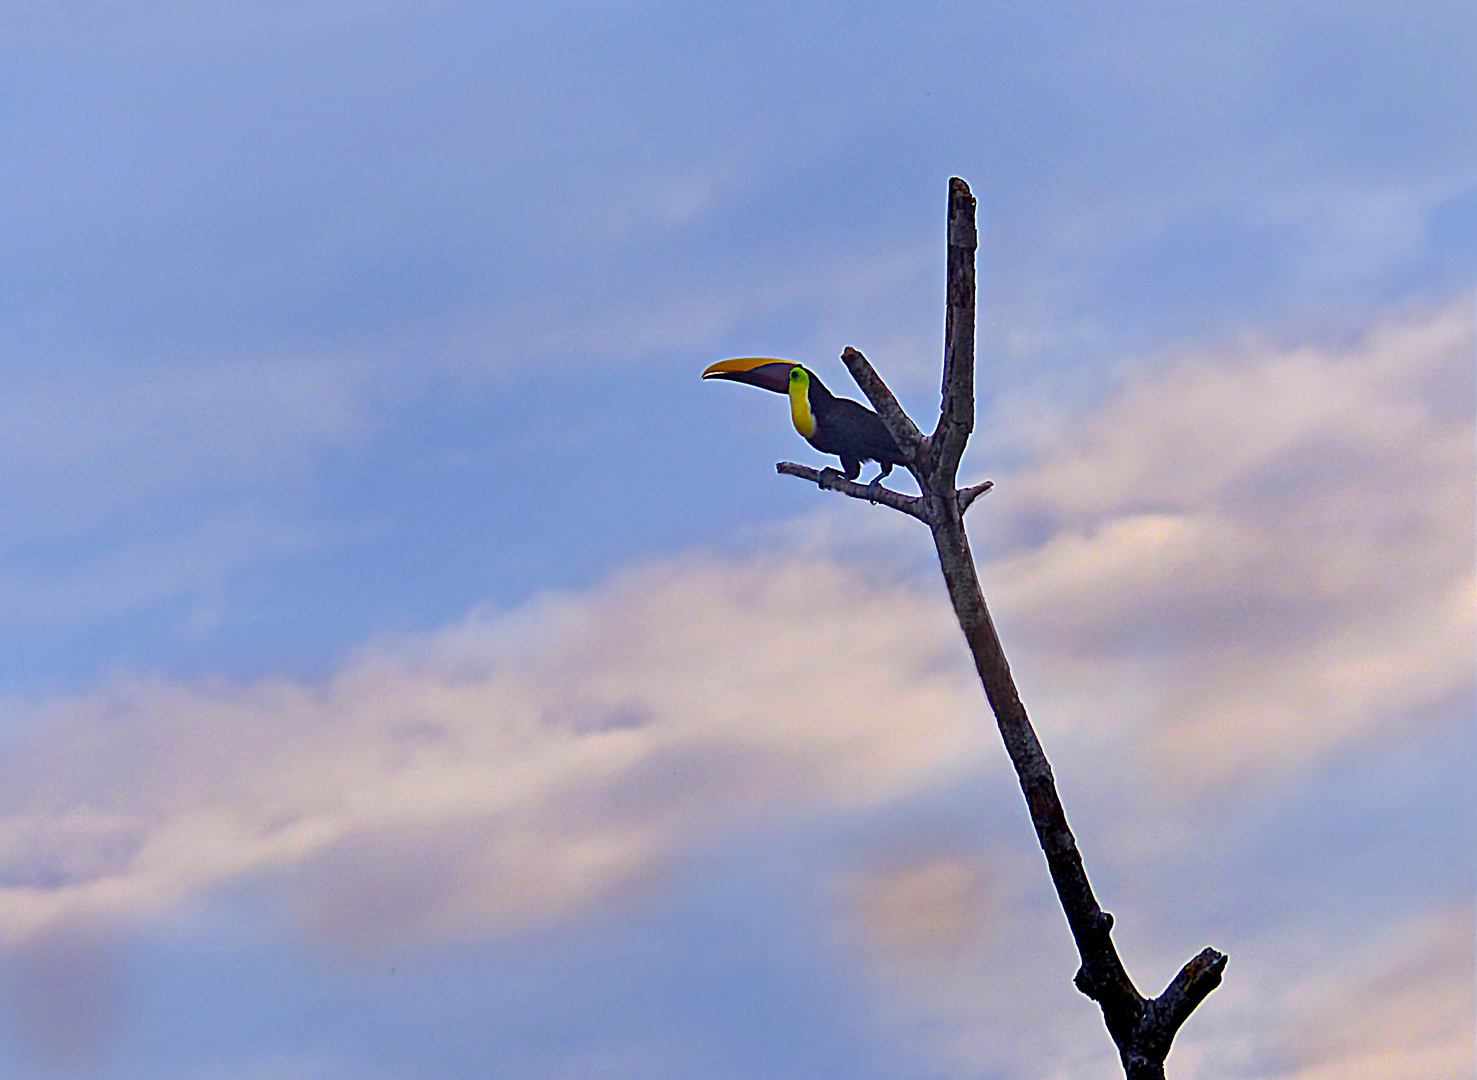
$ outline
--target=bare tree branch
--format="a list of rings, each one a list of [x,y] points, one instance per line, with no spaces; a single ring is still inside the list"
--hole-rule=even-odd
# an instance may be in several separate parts
[[[862,353],[848,345],[840,357],[859,387],[868,398],[899,447],[910,460],[910,469],[915,462],[924,436]]]
[[[1123,967],[1110,938],[1112,922],[1096,901],[1054,784],[1054,776],[1022,704],[979,584],[963,522],[946,497],[931,493],[923,496],[929,513],[938,513],[932,523],[936,548],[950,597],[1023,792],[1049,870],[1082,961],[1076,985],[1102,1005],[1111,1030],[1119,1017],[1131,1027],[1144,1002]]]
[[[1202,1000],[1220,983],[1228,957],[1209,948],[1187,963],[1159,998],[1147,1000],[1137,991],[1110,938],[1114,920],[1096,900],[1058,794],[1051,769],[1022,704],[980,585],[963,520],[964,511],[993,486],[989,481],[960,490],[955,487],[958,465],[974,425],[974,371],[976,203],[965,181],[954,177],[950,182],[948,246],[948,308],[941,416],[933,436],[923,438],[864,355],[849,346],[841,357],[901,448],[913,458],[909,467],[921,487],[917,497],[847,481],[835,469],[818,470],[786,462],[776,469],[853,497],[882,503],[929,524],[949,595],[1018,780],[1081,961],[1073,983],[1100,1006],[1108,1030],[1118,1048],[1128,1080],[1164,1080],[1164,1062],[1176,1032]]]
[[[942,485],[952,485],[961,458],[974,424],[975,255],[977,247],[976,201],[965,181],[956,177],[950,180],[948,220],[947,303],[942,397],[940,418],[931,440],[936,458],[933,468],[936,480]]]
[[[847,479],[833,467],[821,470],[791,462],[781,462],[776,465],[776,470],[779,474],[793,476],[816,483],[821,489],[837,491],[854,498],[889,507],[924,521],[921,499],[917,496],[910,496],[879,485],[875,488]]]
[[[919,519],[927,523],[921,497],[907,495],[880,485],[876,488],[847,479],[834,468],[820,470],[793,462],[776,463],[776,473],[797,477],[815,483],[822,489],[836,491],[854,498],[878,505],[884,505]],[[981,496],[993,489],[994,483],[988,480],[956,492],[960,516]]]

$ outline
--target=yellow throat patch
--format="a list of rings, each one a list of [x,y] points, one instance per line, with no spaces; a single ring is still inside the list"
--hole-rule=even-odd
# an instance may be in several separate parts
[[[788,388],[793,423],[797,431],[807,439],[814,435],[816,427],[815,419],[811,411],[808,398],[809,384],[808,373],[801,367],[797,366],[790,372]]]

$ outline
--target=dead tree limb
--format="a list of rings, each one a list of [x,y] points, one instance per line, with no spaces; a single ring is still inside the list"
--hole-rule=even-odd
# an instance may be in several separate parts
[[[841,358],[905,454],[921,493],[918,497],[847,481],[835,469],[816,470],[786,462],[777,471],[813,481],[821,487],[891,507],[929,524],[948,592],[1018,780],[1080,958],[1074,985],[1099,1004],[1108,1030],[1116,1045],[1128,1080],[1164,1080],[1164,1062],[1175,1034],[1197,1005],[1220,983],[1228,957],[1209,947],[1187,963],[1157,999],[1142,997],[1122,964],[1111,937],[1113,918],[1098,905],[1063,809],[1048,762],[1022,704],[980,586],[963,521],[964,510],[991,486],[989,482],[960,490],[955,487],[959,464],[974,424],[974,374],[976,201],[963,179],[952,178],[949,195],[946,341],[940,417],[933,433],[924,437],[863,354],[848,346]]]
[[[910,496],[882,486],[874,487],[846,479],[838,470],[831,468],[818,470],[813,467],[790,462],[781,462],[776,465],[776,473],[797,477],[815,483],[824,490],[833,490],[857,499],[890,507],[926,522],[919,496]],[[988,481],[957,491],[959,511],[961,515],[981,496],[993,488],[993,481]]]

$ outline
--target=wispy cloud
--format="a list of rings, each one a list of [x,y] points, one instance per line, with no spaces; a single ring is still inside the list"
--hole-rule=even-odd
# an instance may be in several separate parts
[[[1291,1080],[1376,1080],[1457,1080],[1471,1075],[1477,1064],[1477,997],[1473,988],[1474,925],[1470,905],[1435,904],[1393,921],[1363,941],[1333,941],[1314,921],[1277,928],[1259,945],[1259,964],[1245,974],[1219,1014],[1207,1016],[1186,1047],[1197,1063],[1194,1076],[1252,1076]]]
[[[547,597],[509,612],[480,612],[432,636],[380,640],[325,682],[127,680],[45,707],[36,741],[11,753],[0,810],[0,926],[12,944],[169,911],[221,887],[266,880],[287,897],[310,938],[347,950],[503,934],[567,919],[654,887],[673,860],[744,822],[878,805],[983,770],[990,784],[1010,785],[933,573],[915,581],[880,576],[820,530],[741,559],[698,556],[663,561],[584,593]],[[1172,829],[1144,809],[1148,799],[1189,810],[1295,784],[1318,764],[1469,719],[1472,677],[1473,315],[1466,303],[1380,324],[1351,345],[1285,347],[1251,343],[1231,353],[1194,355],[1138,376],[1001,484],[977,519],[982,573],[1032,711],[1091,828],[1113,836],[1100,858],[1180,873],[1206,819],[1193,812]],[[1054,909],[1038,902],[1035,863],[944,849],[887,853],[853,880],[847,903],[859,948],[877,956],[887,1022],[932,1032],[948,1070],[1016,1056],[1091,1072],[1108,1058],[1068,1049],[1098,1023],[1090,1010],[1041,1027],[1059,978],[999,983],[992,969],[1073,964]],[[1312,1076],[1375,1052],[1346,1038],[1348,999],[1331,989],[1294,1006],[1305,1041],[1253,1039],[1270,1075]],[[1461,1033],[1445,1021],[1413,1051],[1445,1069]],[[1286,971],[1264,955],[1249,967],[1265,987],[1292,986]],[[1209,926],[1218,943],[1258,953],[1244,926]],[[1420,950],[1398,934],[1381,957]],[[1267,873],[1241,848],[1243,874]],[[826,521],[863,510],[827,504]],[[1290,922],[1260,935],[1296,937]]]
[[[969,174],[985,194],[992,300],[1018,340],[1051,340],[1053,325],[1115,330],[1094,308],[1128,260],[1167,269],[1133,283],[1130,321],[1169,325],[1176,313],[1154,296],[1190,277],[1198,312],[1245,314],[1247,297],[1270,303],[1265,280],[1380,279],[1429,233],[1433,192],[1470,196],[1472,111],[1463,76],[1471,62],[1471,16],[1457,5],[1413,2],[1395,11],[1302,3],[1183,13],[1162,3],[1111,15],[1080,5],[1070,15],[1012,5],[940,4],[927,19],[872,4],[770,17],[764,8],[720,13],[676,4],[559,4],[528,12],[460,2],[424,6],[390,2],[283,9],[233,5],[81,20],[50,4],[16,15],[5,51],[17,88],[0,228],[10,246],[15,348],[47,357],[91,351],[218,357],[232,349],[307,356],[346,346],[361,356],[410,336],[423,357],[483,338],[491,364],[526,368],[548,358],[499,347],[502,327],[536,309],[556,320],[621,325],[631,309],[678,310],[689,289],[711,294],[741,276],[816,279],[837,259],[865,263],[937,238],[939,185],[950,170]],[[855,305],[803,287],[759,313],[799,338]],[[884,304],[890,319],[931,335],[938,321],[911,280]],[[1185,225],[1220,215],[1214,234],[1179,244]],[[1249,256],[1257,272],[1226,277],[1224,268]]]
[[[307,921],[344,944],[506,930],[564,915],[640,881],[704,834],[784,809],[873,803],[957,769],[982,744],[949,624],[937,607],[903,586],[879,586],[831,563],[773,558],[739,566],[695,559],[640,574],[587,597],[548,600],[507,616],[478,616],[431,639],[377,647],[327,685],[185,686],[143,680],[54,706],[54,726],[41,745],[13,761],[4,823],[3,910],[7,935],[22,938],[59,919],[146,914],[243,875],[290,870]]]
[[[1116,399],[1068,428],[1059,447],[1004,485],[988,523],[987,583],[1028,664],[1028,679],[1053,701],[1045,713],[1078,730],[1142,731],[1164,771],[1192,788],[1270,770],[1296,770],[1337,744],[1465,714],[1472,694],[1474,485],[1473,312],[1465,301],[1431,314],[1381,325],[1353,346],[1280,348],[1251,344],[1229,355],[1194,356],[1129,386]]]
[[[772,806],[876,800],[929,780],[966,745],[978,745],[978,706],[962,676],[958,644],[936,597],[905,586],[874,585],[822,554],[769,555],[744,564],[698,559],[665,564],[586,596],[543,601],[508,615],[480,615],[428,639],[381,644],[323,686],[270,681],[242,686],[128,682],[50,708],[56,726],[14,771],[5,826],[7,931],[22,937],[69,909],[147,910],[244,874],[299,866],[306,904],[320,924],[347,935],[493,928],[573,909],[639,876],[706,831]],[[1472,485],[1471,316],[1464,306],[1378,330],[1348,350],[1299,349],[1191,359],[1135,385],[1076,427],[1064,446],[1005,482],[990,511],[983,571],[1042,724],[1072,746],[1144,746],[1171,787],[1293,770],[1348,741],[1443,717],[1470,694]]]
[[[935,852],[901,865],[888,856],[868,864],[849,881],[840,922],[844,944],[862,954],[877,1006],[876,1021],[932,1063],[942,1076],[967,1077],[991,1068],[1009,1074],[1112,1078],[1122,1073],[1093,1006],[1068,986],[1076,962],[1058,914],[1040,893],[1039,868],[1016,855],[959,850]],[[1470,1076],[1474,1065],[1473,917],[1469,908],[1413,898],[1412,909],[1359,938],[1328,929],[1313,910],[1293,911],[1269,925],[1212,931],[1234,959],[1227,979],[1182,1033],[1170,1060],[1175,1072],[1195,1080],[1253,1076],[1269,1080],[1330,1080],[1335,1077],[1449,1080]]]
[[[122,520],[155,519],[184,503],[240,498],[300,481],[316,453],[355,442],[368,432],[371,368],[351,362],[298,360],[292,362],[265,360],[188,365],[164,363],[126,367],[55,359],[39,364],[11,363],[0,378],[0,471],[9,512],[0,527],[0,551],[27,553],[26,545],[57,547]]]
[[[1434,911],[1401,924],[1325,972],[1286,987],[1279,997],[1287,1013],[1311,1015],[1311,1022],[1282,1026],[1280,1055],[1287,1063],[1284,1074],[1295,1080],[1376,1080],[1454,1080],[1471,1075],[1477,1066],[1477,1003],[1472,971],[1477,942],[1470,905]]]

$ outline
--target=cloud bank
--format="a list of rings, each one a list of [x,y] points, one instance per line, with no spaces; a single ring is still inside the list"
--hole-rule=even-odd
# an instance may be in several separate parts
[[[129,681],[54,707],[51,729],[38,746],[12,759],[0,835],[3,932],[14,941],[64,919],[150,913],[225,881],[287,872],[310,926],[345,943],[502,931],[569,914],[638,882],[703,834],[784,809],[872,804],[962,766],[984,743],[947,614],[911,587],[870,583],[858,572],[819,560],[772,557],[739,564],[696,558],[634,574],[593,595],[547,599],[508,615],[479,615],[428,639],[380,645],[325,686],[268,681],[242,686]]]
[[[1469,716],[1473,690],[1474,606],[1473,311],[1466,302],[1377,327],[1351,346],[1278,349],[1251,342],[1226,354],[1194,355],[1131,385],[1095,413],[1067,426],[1063,438],[1044,458],[1002,487],[986,526],[985,585],[1029,665],[1027,677],[1046,697],[1049,722],[1143,737],[1157,772],[1195,786],[1302,768],[1347,741],[1397,737],[1409,725]]]
[[[8,757],[0,806],[0,931],[11,944],[66,938],[66,928],[157,916],[219,888],[267,881],[289,899],[311,937],[347,951],[511,933],[576,917],[658,884],[672,860],[745,824],[880,805],[982,771],[988,784],[1011,784],[936,580],[889,578],[835,547],[780,542],[749,558],[695,555],[652,565],[586,593],[546,597],[510,612],[478,612],[434,635],[377,642],[325,683],[125,680],[46,707],[40,736]],[[1247,802],[1343,754],[1366,753],[1470,720],[1473,688],[1473,310],[1467,302],[1385,323],[1345,345],[1280,347],[1259,343],[1162,364],[1070,424],[975,511],[982,575],[1047,747],[1078,794],[1143,789],[1101,827],[1117,834],[1103,855],[1124,865],[1195,842],[1193,807],[1220,796]],[[1034,907],[1025,864],[984,865],[947,851],[874,869],[853,891],[861,944],[904,977],[916,1024],[938,1032],[949,1071],[1000,1058],[999,1045],[979,1046],[979,1008],[1028,1026],[1057,981],[981,999],[981,968],[1069,949],[1050,910]],[[1471,1031],[1456,1013],[1422,1011],[1470,973],[1470,948],[1439,970],[1417,959],[1470,932],[1469,922],[1437,908],[1415,912],[1349,972],[1305,988],[1270,961],[1244,969],[1298,1021],[1238,1050],[1245,1025],[1265,1026],[1227,994],[1227,1020],[1180,1059],[1239,1059],[1268,1076],[1376,1075],[1394,1045],[1444,1077],[1466,1066]],[[1366,982],[1391,1009],[1435,1018],[1399,1038],[1367,1035],[1354,1021]],[[1076,1019],[1020,1034],[1021,1061],[1073,1045]],[[1143,806],[1184,810],[1182,829],[1155,824]],[[837,522],[860,508],[827,504],[823,517]]]

